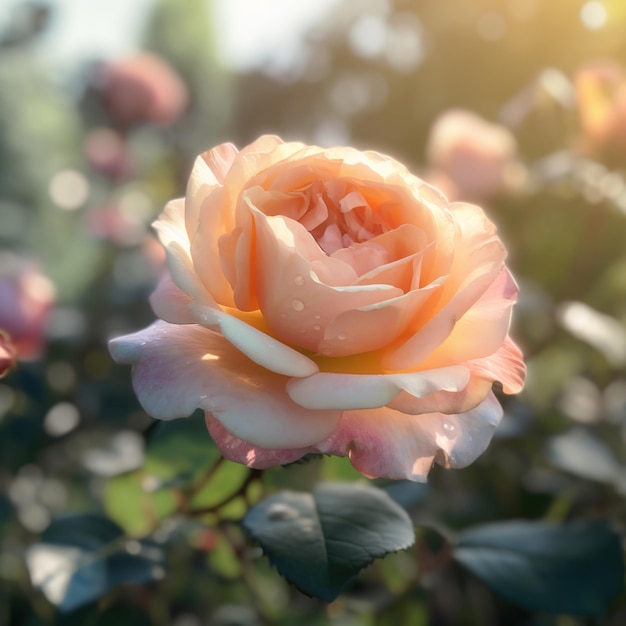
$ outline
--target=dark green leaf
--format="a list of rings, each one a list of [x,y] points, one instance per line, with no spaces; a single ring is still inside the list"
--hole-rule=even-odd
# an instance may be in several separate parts
[[[263,501],[251,509],[243,520],[244,527],[261,546],[280,573],[307,595],[316,596],[328,602],[334,600],[343,588],[364,567],[375,559],[408,547],[414,542],[414,529],[408,514],[383,491],[373,488],[341,483],[326,483],[318,486],[312,494],[300,492],[283,491]]]
[[[42,535],[41,540],[27,551],[27,564],[33,585],[41,590],[50,602],[63,611],[71,611],[99,598],[113,588],[124,583],[145,583],[162,577],[164,557],[162,549],[154,544],[127,539],[120,528],[105,517],[95,514],[82,514],[55,520]]]
[[[425,483],[419,483],[407,480],[399,480],[386,485],[383,488],[388,495],[401,506],[409,511],[424,501],[428,493],[428,485]]]
[[[619,480],[623,473],[623,469],[617,461],[610,448],[589,432],[581,428],[574,428],[563,434],[549,440],[547,446],[547,455],[549,459],[555,466],[581,477],[609,483]]]
[[[558,526],[540,522],[512,521],[486,525],[467,530],[460,535],[454,549],[454,557],[494,590],[512,602],[533,610],[594,617],[602,617],[609,604],[622,587],[624,580],[624,560],[620,538],[607,524],[600,522],[591,523],[581,522]]]

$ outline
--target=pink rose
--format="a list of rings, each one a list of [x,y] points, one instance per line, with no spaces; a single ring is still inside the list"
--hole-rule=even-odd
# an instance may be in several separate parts
[[[133,364],[133,384],[144,409],[156,419],[173,419],[203,408],[210,432],[225,457],[257,468],[290,463],[311,452],[347,456],[365,476],[423,480],[434,461],[449,467],[464,467],[484,451],[503,412],[490,388],[498,380],[507,394],[521,390],[525,372],[522,355],[507,333],[518,288],[504,264],[506,253],[494,227],[479,207],[460,203],[448,204],[442,195],[388,156],[346,148],[323,149],[264,136],[239,152],[232,144],[222,144],[196,159],[185,198],[172,201],[154,225],[167,252],[169,270],[150,299],[159,320],[147,329],[111,341],[111,353],[118,362]]]
[[[30,263],[5,256],[0,259],[0,328],[8,334],[19,359],[30,360],[40,358],[46,339],[46,324],[55,300],[55,289],[51,281]]]
[[[187,87],[174,68],[163,59],[151,53],[140,52],[106,66],[98,80],[105,104],[113,118],[122,125],[149,122],[162,126],[169,126],[178,120],[183,114],[188,105],[189,97]]]
[[[517,187],[523,182],[524,170],[517,158],[517,144],[514,136],[507,128],[487,121],[470,111],[453,109],[443,113],[434,122],[430,132],[427,147],[427,158],[432,169],[427,178],[428,182],[440,188],[449,199],[476,202],[484,202],[506,191]]]

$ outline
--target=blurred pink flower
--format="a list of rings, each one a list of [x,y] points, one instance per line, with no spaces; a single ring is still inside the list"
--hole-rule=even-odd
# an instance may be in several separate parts
[[[440,189],[452,201],[458,200],[481,203],[520,185],[524,176],[524,170],[517,158],[517,144],[514,136],[507,128],[489,122],[472,112],[459,109],[453,109],[443,113],[433,122],[427,145],[427,159],[431,169],[426,177],[427,181]]]
[[[132,172],[132,165],[130,153],[125,140],[119,133],[107,128],[97,128],[90,131],[86,136],[83,147],[86,160],[93,169],[104,176],[116,180],[126,177]]]
[[[91,235],[97,238],[109,241],[119,246],[124,247],[138,245],[147,235],[147,226],[142,217],[123,210],[119,202],[112,201],[95,206],[84,215],[84,229]]]
[[[150,299],[159,321],[143,331],[110,341],[111,354],[119,362],[133,364],[133,382],[140,401],[149,415],[166,420],[187,415],[199,407],[205,411],[208,429],[225,457],[258,468],[295,461],[311,451],[350,457],[352,464],[366,476],[424,480],[434,461],[448,467],[465,467],[485,450],[503,412],[491,389],[498,380],[506,393],[517,393],[523,385],[525,369],[520,351],[508,334],[517,287],[505,264],[506,251],[489,220],[478,206],[447,202],[443,196],[387,155],[344,147],[324,149],[265,136],[240,151],[226,143],[197,157],[185,197],[169,203],[155,225],[167,255],[168,271]]]
[[[30,263],[12,258],[7,259],[3,257],[0,261],[0,326],[9,336],[17,355],[18,359],[30,360],[40,358],[46,339],[46,324],[55,300],[55,289],[51,281]]]
[[[0,330],[0,378],[4,377],[16,363],[16,350],[12,343],[8,334],[1,329]]]
[[[102,92],[105,104],[113,118],[121,125],[129,125],[137,123],[151,122],[161,126],[169,126],[179,119],[187,108],[189,97],[187,87],[176,71],[165,60],[151,53],[141,52],[107,65],[99,78],[99,87]]]

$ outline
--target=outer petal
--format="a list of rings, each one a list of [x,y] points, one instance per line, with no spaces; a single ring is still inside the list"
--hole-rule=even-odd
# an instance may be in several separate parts
[[[212,188],[222,184],[238,152],[237,148],[232,144],[226,142],[198,156],[194,163],[187,187],[185,210],[185,224],[190,241],[195,234],[203,200],[210,192]]]
[[[438,413],[416,416],[409,416],[387,408],[363,411],[349,411],[345,413],[337,430],[321,443],[293,450],[259,447],[245,442],[230,433],[212,416],[206,416],[209,430],[226,458],[259,469],[295,461],[309,453],[319,453],[350,457],[355,468],[367,476],[377,478],[407,479],[424,482],[434,462],[450,467],[460,468],[471,464],[487,447],[502,415],[502,408],[491,392],[482,403],[471,411],[457,415],[443,415]]]
[[[296,461],[310,452],[315,452],[314,448],[280,449],[268,449],[250,444],[232,435],[222,424],[218,419],[207,413],[206,418],[207,427],[211,436],[214,440],[224,458],[257,469],[264,469],[278,465],[285,465]]]
[[[289,380],[286,390],[293,401],[306,408],[318,410],[325,409],[342,409],[346,410],[378,408],[386,405],[403,390],[417,399],[440,391],[457,392],[465,388],[469,381],[470,375],[469,370],[461,365],[435,370],[400,374],[378,375],[358,375],[321,372],[305,378]]]
[[[182,324],[197,323],[190,311],[189,306],[192,302],[192,298],[178,287],[173,281],[169,272],[166,272],[160,280],[156,288],[150,297],[150,302],[155,315],[159,318],[166,321],[177,324]]]
[[[190,309],[195,315],[199,323],[219,330],[224,338],[254,362],[271,371],[282,375],[300,377],[309,376],[318,372],[318,366],[306,356],[280,342],[254,327],[239,319],[215,309],[195,305],[191,305]]]
[[[254,184],[252,180],[256,174],[277,161],[287,157],[300,148],[301,144],[285,144],[277,137],[267,135],[260,138],[240,151],[233,159],[228,170],[220,180],[220,185],[206,188],[203,193],[197,194],[199,205],[197,209],[193,209],[195,217],[192,225],[189,219],[187,229],[190,234],[191,254],[196,271],[216,301],[225,306],[235,306],[234,294],[227,278],[221,270],[221,265],[218,241],[222,236],[232,232],[237,227],[236,218],[236,209],[240,196],[244,189]]]
[[[111,354],[116,361],[133,364],[133,382],[136,393],[144,409],[155,418],[167,420],[188,415],[199,407],[213,415],[235,436],[256,445],[267,448],[300,448],[314,444],[330,434],[335,428],[341,416],[341,411],[309,411],[293,403],[285,392],[286,378],[267,371],[243,355],[218,333],[193,325],[172,325],[165,322],[158,322],[137,333],[110,341]]]
[[[157,220],[153,224],[166,251],[168,267],[174,283],[183,291],[196,300],[205,304],[218,306],[196,274],[190,254],[189,241],[184,225],[185,202],[182,198],[169,202]]]
[[[503,267],[494,281],[478,300],[456,323],[448,338],[422,363],[424,367],[433,368],[489,356],[498,350],[507,336],[510,325],[512,309],[517,297],[518,288],[507,267]]]
[[[526,369],[521,351],[511,338],[507,337],[500,349],[491,356],[467,362],[473,376],[482,377],[487,380],[501,382],[504,393],[515,394],[520,392],[524,384]]]
[[[422,319],[416,318],[417,332],[401,346],[389,352],[384,359],[384,365],[390,369],[411,369],[421,363],[450,336],[457,322],[479,299],[487,291],[497,278],[504,264],[506,252],[502,244],[496,235],[495,228],[487,219],[479,208],[472,205],[458,204],[453,213],[457,219],[457,240],[453,266],[443,288],[440,308],[437,312],[425,307]]]
[[[417,397],[405,391],[399,394],[388,403],[386,407],[411,415],[418,415],[426,413],[436,413],[455,414],[467,412],[481,403],[492,389],[493,383],[492,379],[487,379],[472,375],[467,385],[461,391],[450,391],[444,390],[436,391],[423,397]]]
[[[414,416],[403,414],[388,408],[373,409],[368,411],[346,411],[338,428],[326,441],[314,446],[322,453],[341,455],[348,454],[354,467],[367,476],[424,481],[434,461],[447,467],[465,467],[475,460],[487,447],[502,416],[502,408],[491,392],[484,401],[471,411],[456,415],[445,415],[437,413]]]

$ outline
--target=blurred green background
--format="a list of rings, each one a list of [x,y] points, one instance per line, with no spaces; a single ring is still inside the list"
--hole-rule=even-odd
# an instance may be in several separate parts
[[[105,344],[110,337],[144,327],[154,319],[147,300],[165,262],[149,226],[169,198],[181,196],[195,155],[226,140],[242,147],[263,132],[318,145],[348,144],[392,154],[419,175],[433,172],[427,147],[434,119],[449,108],[464,108],[507,128],[515,139],[519,177],[481,202],[509,248],[510,266],[522,289],[512,332],[528,357],[529,383],[520,398],[503,398],[506,416],[491,447],[474,465],[458,472],[434,468],[427,486],[411,487],[410,510],[416,522],[457,531],[478,523],[519,518],[531,520],[606,520],[621,533],[624,529],[626,395],[626,78],[592,74],[593,99],[579,88],[580,68],[601,58],[626,67],[626,5],[620,0],[380,0],[348,1],[229,0],[55,1],[2,0],[0,7],[0,280],[14,280],[26,266],[37,268],[51,283],[57,296],[41,315],[44,336],[33,354],[18,353],[18,366],[0,381],[0,624],[149,624],[183,626],[253,624],[554,624],[560,626],[591,623],[585,618],[550,613],[503,599],[446,555],[438,531],[423,532],[415,548],[375,563],[329,607],[288,587],[234,524],[250,502],[281,487],[306,489],[320,480],[361,479],[345,459],[315,459],[304,465],[269,470],[244,493],[245,469],[228,463],[211,472],[217,453],[196,420],[163,433],[141,410],[132,391],[129,369],[112,364]],[[133,540],[148,537],[161,551],[146,575],[140,573],[127,584],[64,612],[33,574],[33,548],[53,520],[70,512],[103,513]],[[617,626],[626,620],[626,596],[622,591],[601,622]],[[11,296],[0,288],[0,328]],[[209,515],[186,515],[191,504]],[[231,507],[211,510],[232,495]],[[152,55],[130,64],[138,50]]]

